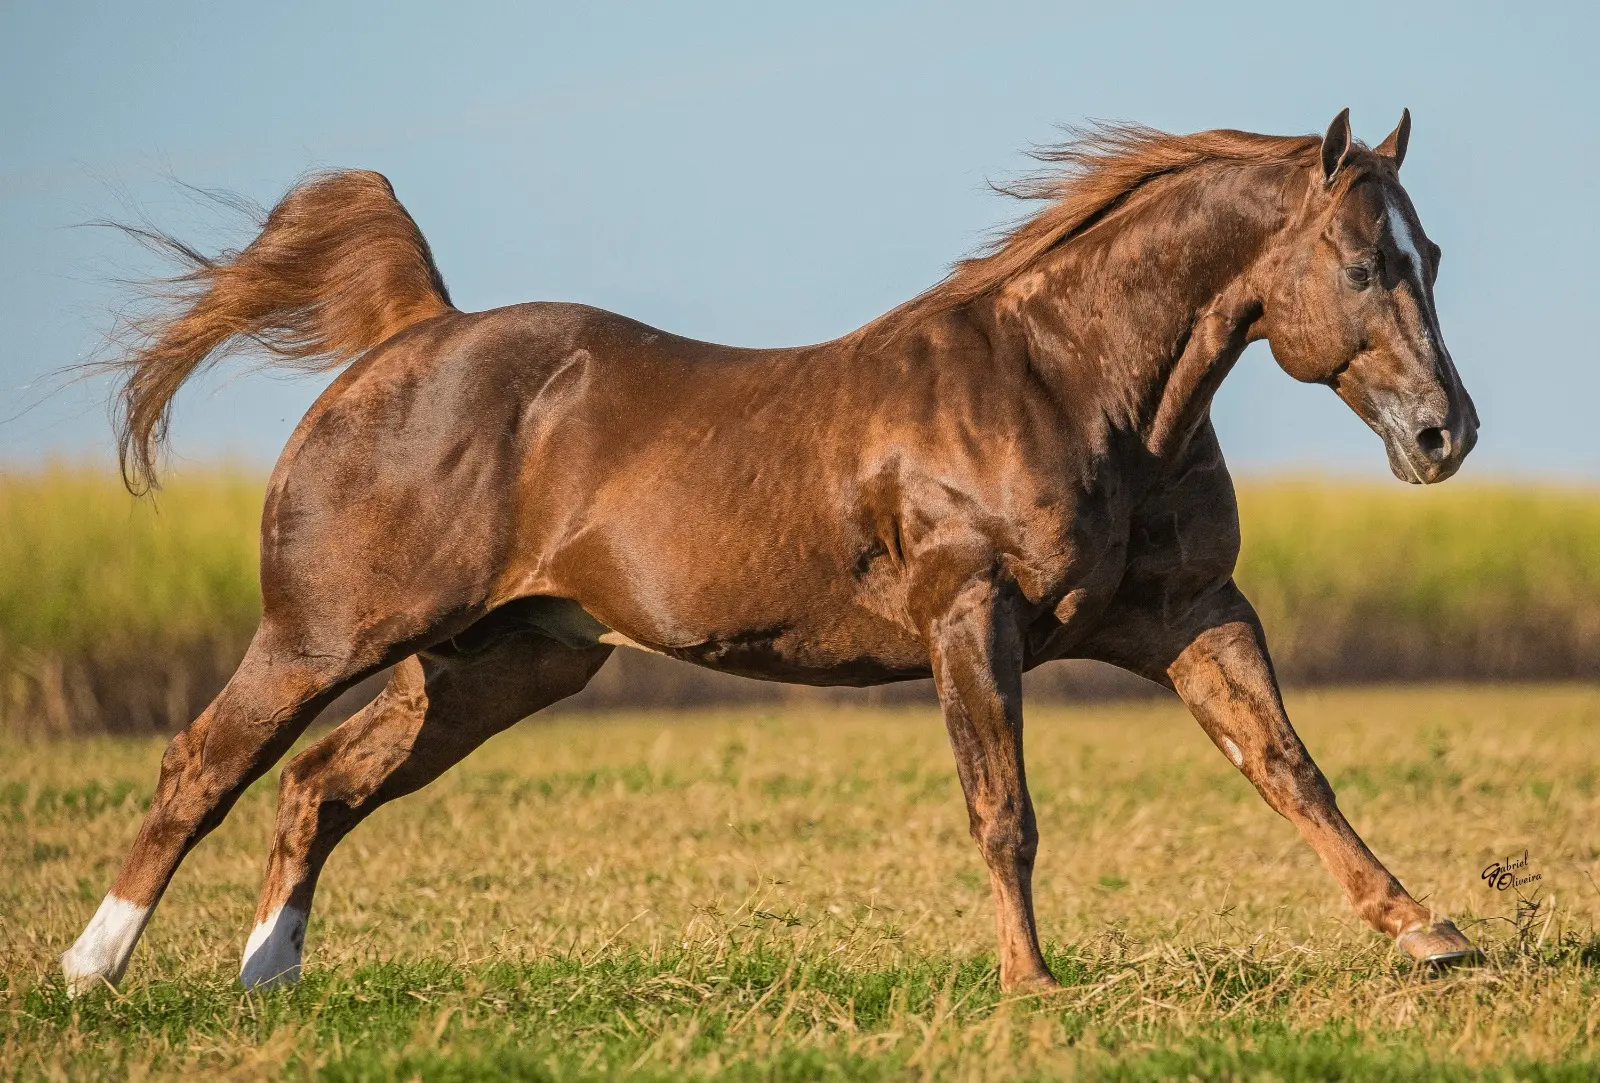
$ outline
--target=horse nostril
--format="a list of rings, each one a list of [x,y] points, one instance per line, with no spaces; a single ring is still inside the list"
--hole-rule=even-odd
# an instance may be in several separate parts
[[[1416,438],[1419,447],[1426,457],[1435,462],[1441,461],[1448,456],[1451,445],[1450,433],[1445,429],[1438,427],[1429,427],[1418,432]]]

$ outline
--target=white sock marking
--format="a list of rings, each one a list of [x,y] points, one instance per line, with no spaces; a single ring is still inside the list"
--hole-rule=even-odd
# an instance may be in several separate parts
[[[240,973],[240,982],[246,989],[258,989],[299,981],[302,955],[308,916],[306,912],[290,906],[280,906],[253,929],[247,941]]]
[[[138,906],[123,899],[108,894],[78,940],[60,959],[70,995],[75,996],[88,992],[106,982],[115,985],[122,977],[135,946],[150,916],[151,908]]]

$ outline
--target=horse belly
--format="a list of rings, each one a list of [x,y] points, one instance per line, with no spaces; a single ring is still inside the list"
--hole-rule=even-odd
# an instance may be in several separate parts
[[[927,648],[900,613],[892,594],[817,556],[801,560],[766,559],[750,553],[736,559],[724,550],[709,559],[684,559],[674,546],[669,552],[635,544],[624,554],[610,546],[565,552],[554,564],[550,593],[566,597],[582,616],[569,620],[578,639],[651,651],[725,672],[761,679],[819,685],[864,685],[927,676],[929,669]]]
[[[668,651],[671,655],[715,670],[761,679],[813,685],[870,685],[929,676],[930,672],[927,647],[913,634],[862,609],[848,609],[817,619],[800,619],[774,627],[755,626],[734,631],[712,633],[700,642]]]

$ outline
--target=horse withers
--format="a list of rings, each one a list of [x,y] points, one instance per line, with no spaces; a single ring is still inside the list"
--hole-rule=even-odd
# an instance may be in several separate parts
[[[339,692],[388,665],[393,677],[370,705],[295,757],[283,771],[276,832],[240,979],[252,988],[297,977],[316,880],[335,844],[380,804],[424,786],[499,730],[581,689],[619,644],[765,680],[858,686],[932,676],[995,901],[1003,987],[1054,985],[1039,948],[1030,888],[1038,836],[1023,769],[1021,674],[1064,656],[1109,661],[1176,690],[1215,744],[1319,854],[1359,915],[1413,959],[1443,963],[1476,954],[1454,924],[1415,900],[1357,836],[1286,716],[1258,618],[1231,578],[1239,545],[1238,508],[1208,412],[1214,392],[1248,343],[1262,338],[1294,379],[1328,385],[1383,439],[1394,474],[1416,484],[1451,477],[1474,444],[1478,420],[1441,336],[1432,293],[1440,259],[1399,179],[1410,116],[1372,150],[1352,139],[1346,110],[1319,138],[1101,127],[1043,155],[1058,167],[1017,190],[1043,209],[932,289],[844,338],[814,346],[755,351],[691,341],[588,306],[532,303],[472,314],[454,308],[424,239],[381,175],[338,171],[306,179],[272,210],[250,246],[215,259],[168,241],[191,269],[166,287],[172,304],[123,359],[119,433],[124,477],[135,491],[151,487],[174,393],[189,375],[242,345],[308,369],[348,365],[299,423],[269,481],[261,535],[262,621],[236,674],[166,752],[152,805],[104,904],[62,962],[73,990],[116,980],[179,862]]]

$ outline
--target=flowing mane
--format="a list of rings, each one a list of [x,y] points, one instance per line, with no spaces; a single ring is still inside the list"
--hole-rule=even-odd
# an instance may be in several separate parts
[[[1030,156],[1054,167],[1013,184],[993,186],[997,192],[1022,200],[1049,202],[1046,208],[996,236],[980,254],[960,260],[944,279],[878,322],[896,327],[913,318],[949,311],[987,294],[1033,266],[1043,255],[1091,227],[1150,181],[1214,164],[1278,162],[1309,165],[1317,162],[1319,136],[1272,136],[1226,129],[1178,135],[1136,124],[1101,124],[1071,132],[1067,141],[1034,149]]]

